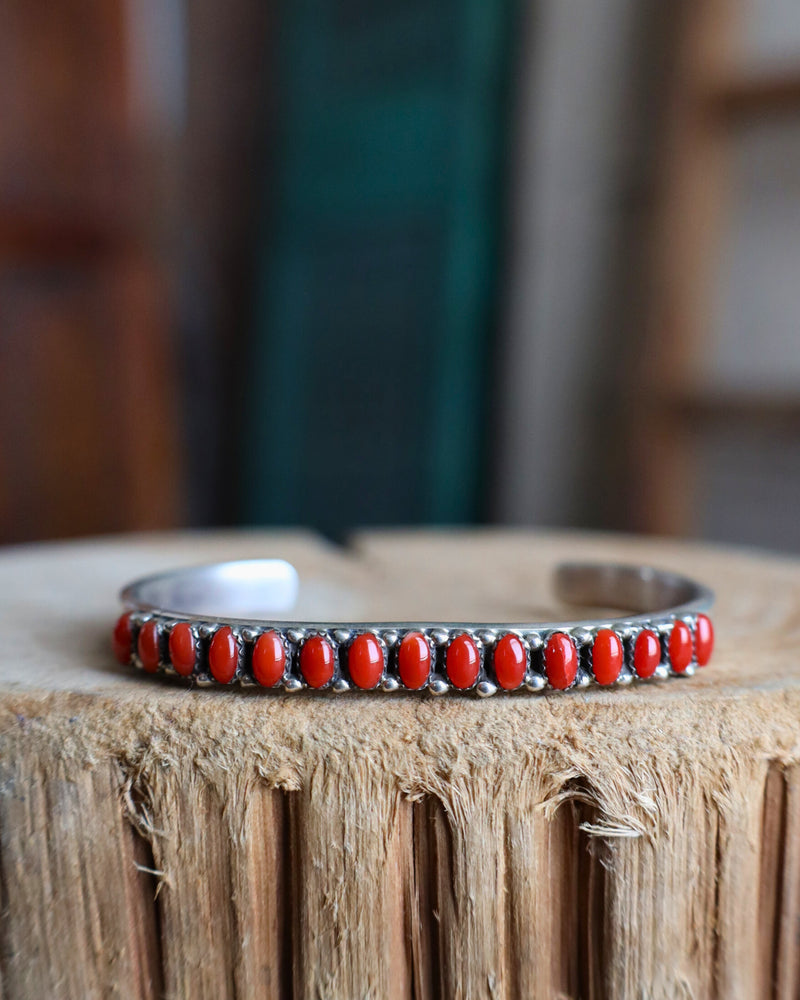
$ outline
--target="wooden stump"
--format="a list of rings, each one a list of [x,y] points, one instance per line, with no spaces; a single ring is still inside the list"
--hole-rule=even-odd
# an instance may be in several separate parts
[[[487,533],[363,534],[345,551],[300,534],[174,535],[12,549],[0,555],[0,849],[2,996],[6,998],[358,998],[789,998],[800,992],[800,564],[776,557],[669,543],[594,536]],[[271,554],[284,555],[306,575],[360,593],[365,616],[498,619],[553,618],[558,612],[547,592],[548,570],[563,557],[645,562],[693,575],[717,590],[717,650],[711,665],[691,679],[558,696],[430,699],[401,695],[329,697],[192,690],[140,676],[113,664],[108,639],[119,585],[144,572],[214,559]]]

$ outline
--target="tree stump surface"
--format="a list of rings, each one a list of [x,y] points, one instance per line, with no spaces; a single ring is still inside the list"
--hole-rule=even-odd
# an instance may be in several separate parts
[[[363,533],[344,550],[302,533],[178,533],[15,548],[0,552],[0,994],[7,1000],[38,998],[380,998],[790,998],[800,994],[800,562],[760,553],[623,537],[517,531]],[[362,618],[492,620],[550,619],[564,612],[548,594],[549,570],[563,558],[646,563],[690,575],[716,589],[716,649],[711,664],[691,678],[570,693],[490,698],[355,694],[336,696],[191,689],[118,667],[109,650],[119,587],[138,575],[208,560],[281,555],[333,593],[350,592]]]

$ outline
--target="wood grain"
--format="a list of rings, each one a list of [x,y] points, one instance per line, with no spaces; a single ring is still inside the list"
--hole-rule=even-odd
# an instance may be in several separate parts
[[[782,557],[608,536],[452,532],[363,534],[344,551],[302,534],[163,535],[8,550],[0,554],[3,642],[0,657],[0,970],[3,997],[382,998],[789,998],[800,991],[797,939],[800,894],[800,565]],[[343,699],[187,689],[130,674],[112,663],[106,647],[117,587],[142,571],[217,558],[270,553],[291,557],[303,574],[351,591],[365,614],[452,616],[499,618],[557,611],[545,583],[556,560],[578,556],[650,563],[691,573],[718,590],[718,650],[712,665],[691,679],[559,696],[433,699],[355,695]]]

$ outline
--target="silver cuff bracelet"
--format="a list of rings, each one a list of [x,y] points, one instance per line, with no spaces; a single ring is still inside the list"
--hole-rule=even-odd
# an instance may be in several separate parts
[[[299,577],[290,563],[275,559],[255,559],[178,570],[135,581],[121,592],[125,610],[114,627],[113,644],[117,659],[149,673],[183,677],[203,686],[241,685],[293,692],[304,689],[342,693],[353,690],[410,691],[437,694],[473,691],[483,697],[500,692],[538,692],[690,675],[710,660],[715,635],[707,613],[713,602],[713,592],[683,576],[646,567],[573,563],[559,565],[554,574],[555,595],[569,604],[630,609],[634,614],[617,618],[530,623],[305,621],[292,619],[300,591]]]

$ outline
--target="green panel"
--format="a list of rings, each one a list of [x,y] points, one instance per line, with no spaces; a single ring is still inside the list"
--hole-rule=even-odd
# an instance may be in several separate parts
[[[472,521],[480,513],[486,363],[493,323],[497,223],[500,213],[505,94],[508,74],[511,3],[461,2],[383,4],[302,1],[284,6],[281,42],[281,125],[276,180],[269,191],[256,316],[246,380],[242,517],[250,523],[306,523],[336,534],[356,524]]]

